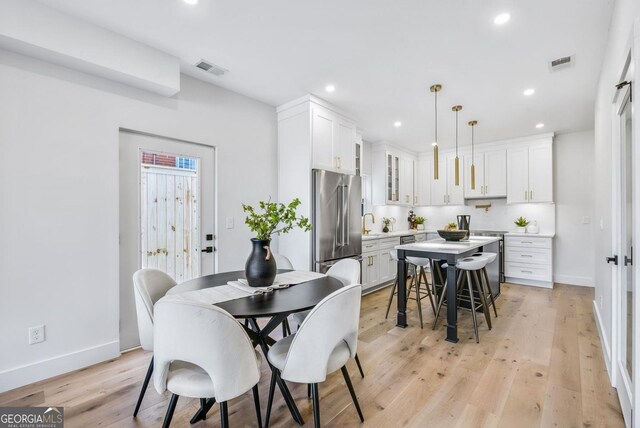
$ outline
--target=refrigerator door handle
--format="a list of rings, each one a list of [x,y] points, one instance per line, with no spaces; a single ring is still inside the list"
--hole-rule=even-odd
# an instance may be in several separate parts
[[[343,195],[344,191],[342,185],[338,185],[337,190],[337,240],[336,245],[340,247],[344,246],[344,226],[343,219],[344,203],[344,199]]]
[[[343,236],[342,243],[347,246],[349,245],[350,223],[349,218],[350,220],[350,214],[349,191],[348,186],[344,184],[342,194],[342,204],[343,216],[341,221],[343,228]],[[344,199],[346,195],[346,200]]]

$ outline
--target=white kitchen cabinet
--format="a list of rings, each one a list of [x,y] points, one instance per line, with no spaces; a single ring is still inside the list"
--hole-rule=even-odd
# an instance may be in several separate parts
[[[455,154],[449,154],[441,157],[439,175],[439,179],[431,181],[431,201],[432,205],[464,205],[464,199],[463,184],[464,182],[464,170],[461,158],[460,163],[460,180],[458,185],[455,185]]]
[[[373,197],[374,205],[395,205],[414,206],[414,165],[415,157],[409,154],[399,150],[382,146],[377,146],[373,151],[372,173],[373,193]]]
[[[414,198],[414,205],[419,206],[426,206],[431,205],[431,184],[433,180],[433,157],[420,157],[416,162],[416,166],[414,171],[415,181],[414,187],[415,191]]]
[[[530,236],[523,235],[517,236],[506,235],[504,244],[505,252],[505,278],[507,282],[519,284],[530,285],[548,288],[552,288],[553,284],[553,259],[552,238],[548,237]]]
[[[362,278],[361,278],[363,289],[365,290],[374,286],[378,284],[379,272],[379,252],[375,250],[375,252],[362,253],[363,260],[362,261]]]
[[[394,281],[396,277],[397,267],[397,262],[392,259],[390,251],[400,244],[400,237],[381,237],[374,239],[368,239],[362,242],[363,251],[362,272],[362,281],[363,289],[367,289],[373,287]]]
[[[315,105],[311,109],[311,130],[313,165],[314,168],[341,172],[351,174],[355,174],[355,158],[356,128],[355,123],[341,117],[330,110],[321,106]]]
[[[354,148],[355,150],[355,174],[360,176],[364,175],[364,144],[362,138],[361,132],[356,132],[356,139]]]
[[[553,202],[553,159],[551,143],[533,145],[526,147],[521,147],[507,150],[507,203],[522,203]]]
[[[475,167],[475,189],[471,189],[471,167],[472,159],[470,155],[464,157],[464,174],[465,180],[464,193],[464,197],[468,199],[473,198],[491,198],[506,197],[507,193],[507,161],[506,150],[493,150],[484,152],[476,153],[474,161]]]

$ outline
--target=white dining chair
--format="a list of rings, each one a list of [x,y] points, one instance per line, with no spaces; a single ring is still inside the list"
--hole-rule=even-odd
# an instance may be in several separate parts
[[[267,355],[272,371],[265,424],[268,427],[276,381],[280,378],[286,381],[310,384],[312,389],[314,421],[316,427],[320,427],[320,413],[318,383],[324,382],[328,374],[341,370],[361,421],[365,422],[346,367],[346,362],[356,354],[362,288],[361,284],[351,284],[332,293],[315,306],[304,320],[297,332],[278,341],[269,350]]]
[[[162,271],[155,269],[144,268],[135,272],[133,276],[134,292],[139,336],[142,349],[146,351],[153,351],[154,346],[153,337],[154,313],[154,304],[167,293],[167,291],[177,284],[169,275]],[[134,411],[133,416],[137,416],[141,404],[153,372],[154,361],[152,356]]]
[[[155,353],[154,385],[159,394],[169,390],[172,394],[163,424],[164,428],[169,427],[179,396],[199,398],[201,402],[201,411],[205,415],[209,408],[217,401],[220,406],[221,423],[223,428],[229,427],[227,401],[242,395],[252,388],[258,426],[262,425],[257,384],[260,378],[260,358],[246,332],[234,317],[217,306],[198,302],[176,302],[160,300],[155,307],[155,327],[154,331]]]
[[[343,259],[331,266],[326,273],[329,276],[340,280],[344,286],[360,283],[361,269],[360,263],[354,259]],[[310,310],[292,314],[293,321],[299,326],[301,325],[305,318],[310,312]],[[364,378],[364,373],[358,355],[355,354],[354,358],[362,378]]]
[[[276,263],[277,269],[289,269],[293,270],[294,268],[290,260],[285,256],[281,254],[277,253],[273,253],[273,256]]]

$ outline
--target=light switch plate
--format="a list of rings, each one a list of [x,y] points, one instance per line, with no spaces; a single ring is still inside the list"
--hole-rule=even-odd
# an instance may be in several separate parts
[[[590,224],[591,222],[591,218],[588,216],[583,216],[582,219],[582,223],[585,224]]]
[[[227,217],[226,220],[226,229],[233,229],[234,227],[234,218],[232,217]]]

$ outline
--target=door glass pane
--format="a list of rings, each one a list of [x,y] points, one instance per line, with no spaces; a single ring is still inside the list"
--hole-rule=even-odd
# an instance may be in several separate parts
[[[632,162],[634,155],[632,141],[632,123],[631,104],[627,101],[621,113],[621,134],[623,142],[624,175],[623,173],[624,185],[623,197],[624,205],[623,209],[625,218],[624,224],[625,236],[624,235],[625,242],[623,260],[623,275],[622,312],[625,316],[624,326],[625,330],[623,337],[625,341],[625,360],[629,378],[632,379],[632,369],[633,329],[633,314],[634,274],[632,265],[633,243],[633,239],[635,230],[635,218],[633,204],[633,181],[634,172],[632,166]]]
[[[399,163],[400,162],[399,157],[394,157],[394,192],[395,198],[394,196],[394,201],[399,201],[399,179],[400,181],[399,174],[400,170]]]
[[[387,200],[392,202],[393,198],[393,156],[389,154],[387,156]]]
[[[361,176],[361,145],[356,143],[355,148],[355,175]]]
[[[155,268],[164,271],[179,283],[200,276],[201,270],[199,244],[200,209],[198,201],[199,189],[199,159],[172,154],[143,151],[141,155],[140,174],[141,179],[140,198],[141,216],[140,220],[141,232],[140,236],[141,262],[142,268]]]

